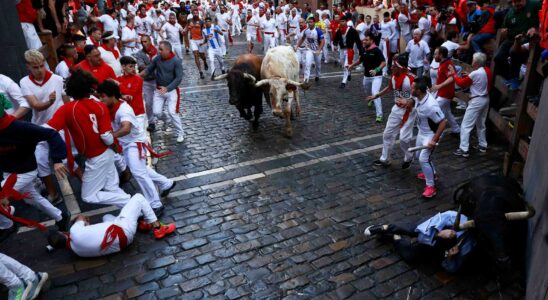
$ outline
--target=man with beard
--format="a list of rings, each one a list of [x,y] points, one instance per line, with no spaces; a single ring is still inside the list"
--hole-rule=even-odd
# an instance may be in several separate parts
[[[160,36],[164,39],[170,42],[177,57],[183,60],[182,47],[181,41],[180,34],[184,32],[184,30],[182,26],[176,22],[176,16],[174,12],[170,12],[168,22],[163,25],[160,31]]]
[[[203,23],[200,19],[198,10],[194,9],[192,12],[192,19],[190,20],[186,30],[190,32],[190,48],[194,55],[194,59],[200,75],[201,80],[205,78],[201,66],[200,59],[202,59],[204,64],[204,68],[207,72],[208,68],[208,65],[206,61],[205,52],[205,46],[203,43],[203,34],[202,36]]]

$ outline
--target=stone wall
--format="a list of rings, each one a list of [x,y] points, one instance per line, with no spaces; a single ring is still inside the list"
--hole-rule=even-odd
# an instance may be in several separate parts
[[[18,82],[20,78],[27,75],[23,55],[27,48],[15,6],[15,1],[11,0],[0,0],[0,10],[1,14],[0,21],[0,73],[10,77],[15,81]]]

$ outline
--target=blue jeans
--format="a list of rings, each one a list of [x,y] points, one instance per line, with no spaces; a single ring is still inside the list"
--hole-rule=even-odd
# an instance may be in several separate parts
[[[495,34],[487,33],[476,33],[472,39],[471,43],[474,50],[474,52],[482,52],[481,47],[484,43],[490,39],[495,38]]]

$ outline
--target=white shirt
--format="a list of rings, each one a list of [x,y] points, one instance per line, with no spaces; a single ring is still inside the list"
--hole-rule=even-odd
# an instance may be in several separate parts
[[[306,45],[307,48],[311,50],[318,50],[322,40],[324,39],[324,35],[320,29],[315,27],[316,28],[311,29],[307,27],[303,32],[304,37],[305,37],[304,41]]]
[[[40,103],[49,102],[49,96],[52,92],[56,91],[56,98],[54,103],[45,110],[41,111],[35,110],[33,109],[32,123],[38,125],[42,125],[49,121],[58,108],[64,104],[62,98],[64,91],[64,83],[62,77],[54,74],[52,74],[48,81],[39,86],[30,80],[29,76],[23,77],[20,81],[21,91],[23,96],[27,96],[34,95]]]
[[[127,16],[128,14],[126,10],[122,8],[119,12],[119,23],[121,28],[124,28],[127,24],[127,20],[126,22]]]
[[[398,22],[400,29],[401,34],[404,35],[408,35],[412,32],[410,32],[411,28],[409,20],[409,17],[402,13],[400,13],[398,17]]]
[[[137,39],[138,41],[138,36],[136,31],[126,26],[122,30],[122,42],[127,41],[125,40]],[[125,55],[132,55],[137,49],[137,42],[133,41],[135,42],[123,43],[124,56]]]
[[[80,257],[96,257],[120,251],[119,240],[117,239],[113,242],[111,246],[103,251],[101,251],[101,246],[107,230],[110,226],[114,224],[113,222],[106,222],[85,226],[84,221],[77,221],[70,229],[70,242],[71,250]],[[128,244],[131,243],[130,238],[134,238],[128,236]]]
[[[316,13],[318,13],[320,19],[322,19],[322,17],[325,13],[326,14],[330,17],[331,17],[331,14],[329,10],[327,9],[324,10],[318,9],[317,8]]]
[[[173,44],[179,45],[181,44],[180,33],[183,29],[181,25],[177,23],[174,25],[168,22],[162,26],[161,30],[165,32],[166,40]]]
[[[11,102],[13,107],[5,111],[10,114],[15,112],[19,107],[23,107],[30,108],[30,107],[27,101],[23,96],[22,92],[18,84],[13,81],[12,79],[7,76],[0,74],[0,93],[3,93]]]
[[[261,23],[261,27],[265,33],[274,33],[276,30],[276,21],[272,18],[269,19],[271,20],[266,20],[265,18],[265,21]]]
[[[202,33],[206,42],[208,48],[215,49],[220,49],[221,47],[221,40],[222,35],[214,31],[216,30],[220,31],[220,28],[217,24],[216,26],[212,26],[209,28],[203,28]],[[211,33],[212,37],[210,39],[209,36]]]
[[[449,40],[447,41],[446,41],[440,46],[447,48],[448,52],[448,56],[449,58],[453,57],[455,50],[460,46],[459,44]]]
[[[114,120],[112,122],[113,133],[117,131],[121,128],[123,122],[131,122],[131,128],[130,133],[122,137],[118,138],[123,148],[127,146],[132,143],[139,142],[143,142],[147,139],[144,138],[145,135],[144,130],[140,129],[139,122],[138,122],[133,110],[129,104],[125,102],[121,102],[121,104],[115,114]]]
[[[101,46],[97,48],[101,52],[101,57],[105,63],[106,63],[112,68],[114,72],[117,76],[121,76],[122,74],[122,70],[121,65],[119,61],[114,55],[111,51],[106,50],[102,47]],[[121,54],[116,45],[114,48],[115,49]]]
[[[296,14],[295,17],[291,16],[290,15],[288,19],[289,23],[289,29],[290,31],[294,31],[298,29],[299,25],[299,23],[300,15]]]
[[[136,13],[138,9],[138,4],[137,2],[133,5],[129,3],[128,6],[128,12],[129,12],[134,15],[138,14]]]
[[[419,131],[419,135],[433,135],[434,131],[430,128],[428,120],[429,119],[435,123],[441,122],[445,117],[438,104],[437,100],[431,95],[428,93],[423,99],[419,100],[415,99],[415,107],[417,114],[417,124]]]
[[[423,35],[429,35],[430,33],[431,26],[431,22],[428,18],[422,17],[421,17],[418,22],[418,27],[423,33]]]
[[[472,80],[472,84],[470,87],[470,95],[471,97],[478,96],[484,96],[488,95],[488,84],[489,82],[487,74],[484,67],[476,69],[467,76]]]
[[[113,19],[110,15],[104,14],[105,15],[101,15],[98,19],[102,22],[104,28],[104,32],[111,31],[114,33],[114,36],[119,37],[118,31],[119,27],[119,24],[117,20]]]
[[[429,70],[431,82],[433,83],[437,82],[437,77],[439,66],[439,62],[437,62],[434,60],[432,60],[431,64],[430,62]]]
[[[231,17],[229,13],[227,11],[226,13],[220,14],[220,18],[218,18],[218,25],[223,31],[227,31],[229,30],[229,26],[228,21],[232,20],[231,19]]]
[[[152,29],[154,22],[148,15],[143,18],[141,18],[138,14],[135,18],[135,29],[137,33],[137,34],[141,35],[145,34],[147,35],[151,35],[152,33]]]
[[[247,23],[247,34],[255,35],[257,28],[260,27],[260,22],[257,16],[253,16]]]
[[[281,30],[286,30],[287,28],[287,24],[288,20],[285,14],[283,13],[279,13],[281,14],[277,14],[275,20],[276,18],[277,27]]]
[[[358,24],[355,28],[359,35],[360,40],[364,40],[365,38],[365,34],[368,27],[367,26],[363,21],[362,23]]]
[[[418,68],[424,66],[424,61],[427,56],[430,52],[428,45],[424,40],[420,40],[418,44],[412,39],[407,43],[406,50],[409,54],[409,60],[408,64],[410,68]]]
[[[396,32],[395,23],[391,21],[387,22],[382,21],[384,22],[380,23],[381,38],[384,39],[388,38],[390,40],[395,38],[396,36]]]
[[[71,75],[70,70],[65,61],[60,61],[55,70],[55,74],[61,76],[65,81]]]

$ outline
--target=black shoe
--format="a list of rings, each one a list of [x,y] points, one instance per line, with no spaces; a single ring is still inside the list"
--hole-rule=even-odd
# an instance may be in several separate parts
[[[186,54],[189,54],[190,52],[188,48],[186,50]]]
[[[346,84],[345,83],[341,83],[339,86],[340,90],[341,89],[345,88]]]
[[[175,187],[176,183],[176,181],[173,181],[173,182],[172,186],[167,189],[163,191],[162,190],[161,197],[165,197],[169,195],[170,191]]]
[[[209,68],[207,63],[204,63],[204,69],[207,71]]]
[[[200,76],[200,79],[204,79],[205,78],[203,74],[203,72],[199,72]],[[207,70],[207,69],[206,68],[206,70]]]
[[[352,77],[351,78],[351,74],[349,74],[347,80],[350,81],[351,81]]]
[[[61,213],[62,218],[61,220],[56,222],[56,226],[58,227],[59,231],[66,232],[70,231],[69,230],[69,226],[71,217],[69,213],[66,211],[62,211],[62,215]]]
[[[402,164],[401,168],[404,170],[410,168],[412,161],[412,160],[408,161],[404,161]]]
[[[156,128],[154,123],[150,123],[147,128],[147,131],[152,132],[154,132]]]
[[[318,82],[320,78],[319,77],[315,77],[315,81]]]
[[[372,226],[368,226],[364,231],[364,235],[367,236],[371,236],[379,234],[382,234],[386,232],[383,227],[383,225],[370,225]]]
[[[457,156],[461,156],[467,158],[469,157],[469,152],[467,151],[463,151],[463,150],[459,148],[452,153]]]
[[[212,74],[210,79],[212,80],[210,81],[214,81],[215,76],[214,73]]]
[[[157,218],[160,218],[163,214],[164,210],[164,206],[163,205],[157,208],[153,208],[153,210]]]
[[[226,72],[223,68],[222,70],[222,74],[225,74]]]
[[[383,161],[379,159],[377,160],[376,160],[372,163],[376,166],[380,166],[385,167],[385,168],[390,166],[390,163],[386,161]]]
[[[13,225],[9,228],[5,229],[1,229],[0,232],[0,242],[1,242],[8,238],[9,236],[17,231],[17,227],[15,223],[13,223]]]

